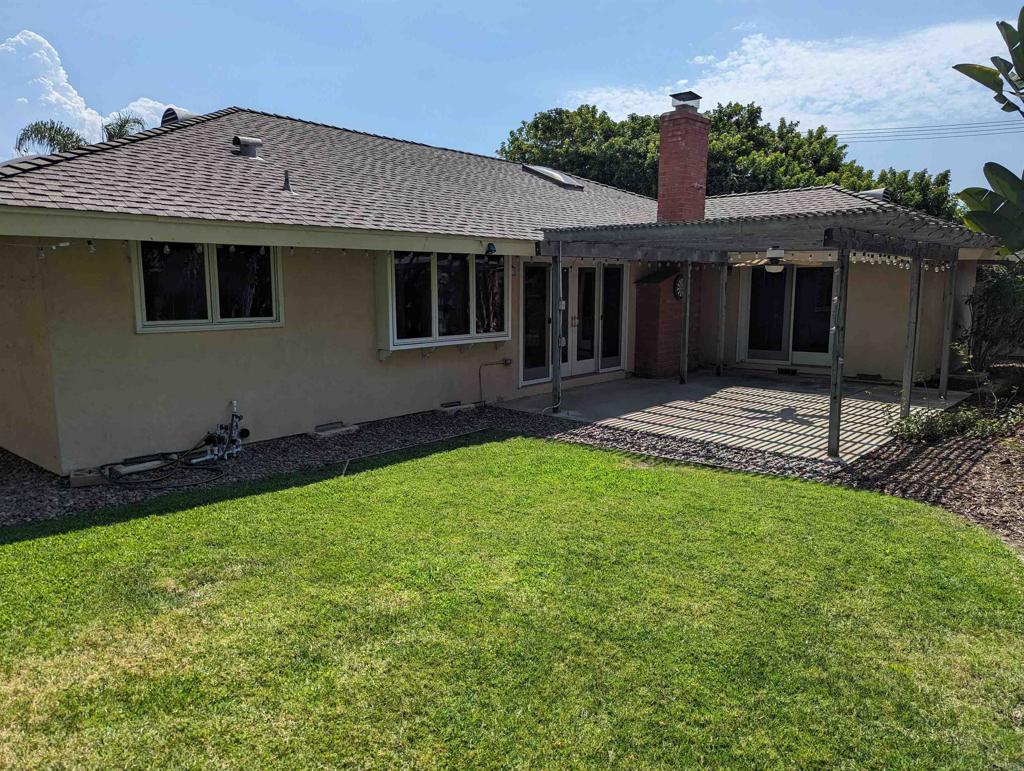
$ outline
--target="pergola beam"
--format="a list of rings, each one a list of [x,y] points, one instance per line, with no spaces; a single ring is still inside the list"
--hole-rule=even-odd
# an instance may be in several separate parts
[[[955,324],[956,290],[958,261],[954,258],[947,267],[947,278],[944,297],[944,325],[940,364],[939,397],[944,400],[947,396],[953,333]]]
[[[689,338],[690,303],[691,297],[691,264],[688,260],[683,266],[682,270],[683,286],[681,326],[679,383],[685,384],[688,380]]]
[[[931,241],[921,241],[905,237],[880,234],[845,228],[825,230],[824,247],[829,248],[836,248],[902,257],[928,259],[948,261],[955,260],[958,254],[958,247]]]
[[[720,264],[719,269],[718,309],[717,352],[716,374],[720,376],[724,373],[725,359],[725,341],[727,292],[728,272],[729,268],[727,264]]]
[[[559,413],[562,395],[562,382],[561,371],[563,338],[562,321],[562,287],[561,250],[557,250],[552,257],[551,270],[552,300],[551,305],[551,354],[552,412]]]
[[[907,418],[910,413],[912,391],[915,368],[918,325],[920,306],[920,293],[923,263],[923,256],[913,257],[910,280],[910,292],[908,305],[907,326],[903,377],[900,407],[900,418]]]
[[[642,244],[625,244],[569,240],[567,241],[542,241],[539,250],[541,256],[555,256],[560,246],[562,258],[584,258],[619,259],[627,261],[668,262],[678,263],[691,262],[718,264],[729,260],[727,251],[696,248],[681,248],[665,246],[650,246]]]
[[[837,459],[840,455],[840,438],[845,348],[845,333],[848,302],[849,271],[850,265],[849,251],[844,247],[839,247],[838,261],[833,270],[832,303],[830,317],[830,355],[831,359],[828,440],[828,455]]]

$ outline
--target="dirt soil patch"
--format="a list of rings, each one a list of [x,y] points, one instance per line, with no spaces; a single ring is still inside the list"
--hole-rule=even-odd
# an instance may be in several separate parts
[[[848,486],[872,490],[941,506],[992,530],[1018,549],[1024,551],[1024,424],[1011,437],[982,439],[955,438],[931,445],[894,441],[861,458],[836,475],[834,481]]]

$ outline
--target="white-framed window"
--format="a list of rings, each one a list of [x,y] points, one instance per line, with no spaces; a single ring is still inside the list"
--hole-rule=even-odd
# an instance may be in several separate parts
[[[387,268],[387,297],[390,331],[390,346],[395,349],[406,347],[424,347],[510,339],[509,258],[504,255],[396,251],[389,256]]]
[[[268,246],[152,241],[135,242],[132,256],[136,309],[136,327],[138,332],[234,329],[282,325],[282,313],[280,257],[276,248]]]

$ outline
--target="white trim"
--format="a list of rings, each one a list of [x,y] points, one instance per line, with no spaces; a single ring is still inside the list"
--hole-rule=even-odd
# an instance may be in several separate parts
[[[553,305],[552,293],[553,287],[550,258],[524,258],[519,262],[518,279],[519,310],[518,319],[518,335],[520,341],[517,352],[519,363],[517,370],[517,387],[520,388],[551,382],[551,355],[552,347],[551,343],[552,327],[550,312]],[[525,319],[525,278],[526,268],[531,265],[541,265],[547,268],[547,288],[546,307],[549,311],[546,315],[548,329],[546,334],[545,359],[548,375],[544,377],[530,380],[524,380],[523,375],[525,368],[525,333],[524,329]]]
[[[569,271],[569,282],[563,282],[566,296],[566,317],[571,320],[573,308],[572,301],[577,292],[578,276],[576,269],[580,267],[592,267],[596,269],[595,288],[595,355],[592,368],[581,372],[573,372],[576,343],[575,328],[570,326],[563,332],[566,339],[567,362],[563,362],[563,377],[565,381],[627,370],[630,350],[631,279],[630,263],[612,259],[590,258],[575,258],[562,261],[562,269]],[[620,265],[623,269],[620,334],[620,365],[600,369],[600,351],[602,330],[601,315],[603,299],[603,267]],[[547,265],[549,269],[548,290],[548,306],[553,307],[552,297],[553,283],[550,273],[550,258],[546,257],[522,258],[518,277],[519,310],[518,336],[520,341],[517,350],[519,361],[517,376],[519,389],[551,382],[551,374],[539,379],[523,380],[523,372],[525,368],[524,344],[525,300],[525,272],[528,264]],[[549,374],[551,370],[550,345],[547,364]],[[552,334],[549,326],[548,337]]]
[[[149,321],[146,317],[143,269],[141,255],[141,240],[130,241],[131,269],[135,311],[135,333],[142,334],[173,332],[218,331],[282,327],[284,323],[283,308],[283,273],[281,256],[278,247],[269,246],[271,263],[271,288],[275,316],[249,319],[221,319],[219,313],[219,292],[216,247],[231,245],[223,243],[202,243],[204,262],[207,315],[205,319],[164,321]],[[189,244],[199,242],[168,242]]]
[[[617,263],[613,261],[600,262],[599,281],[598,325],[599,329],[598,344],[596,354],[597,372],[601,373],[614,371],[625,368],[627,359],[626,352],[626,326],[628,298],[628,265],[624,263]],[[622,277],[620,289],[620,314],[619,333],[620,339],[619,352],[620,365],[603,368],[601,367],[603,340],[603,321],[604,277],[605,269],[610,266],[622,268]]]
[[[471,291],[470,296],[470,334],[439,336],[439,327],[437,273],[437,252],[419,252],[431,255],[431,325],[432,335],[428,337],[401,339],[397,338],[397,311],[395,302],[394,251],[389,251],[386,256],[386,293],[388,330],[387,335],[388,351],[436,348],[457,345],[469,345],[492,342],[503,342],[511,340],[511,268],[512,254],[494,254],[503,258],[503,288],[504,332],[475,334],[476,321],[475,260],[478,255],[464,252],[441,252],[456,254],[467,254],[470,258]],[[402,251],[418,251],[414,250],[397,250]]]
[[[787,278],[787,282],[791,282],[792,286],[788,293],[789,308],[788,355],[785,359],[772,359],[749,357],[749,316],[752,268],[748,266],[740,266],[740,297],[737,324],[737,364],[760,364],[772,366],[828,366],[831,353],[796,352],[793,347],[793,339],[795,323],[795,304],[797,271],[806,268],[831,268],[833,264],[821,265],[787,265],[787,271],[792,271],[792,276]]]
[[[537,242],[532,240],[400,231],[275,224],[148,215],[130,215],[108,212],[90,212],[62,209],[0,205],[0,234],[7,236],[32,236],[61,238],[188,242],[384,251],[388,250],[467,253],[485,253],[488,243],[495,243],[497,254],[517,256],[534,255]]]

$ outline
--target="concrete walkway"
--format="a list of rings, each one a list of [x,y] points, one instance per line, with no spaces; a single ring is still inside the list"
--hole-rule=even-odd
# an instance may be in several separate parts
[[[564,390],[560,416],[588,423],[693,440],[712,442],[731,447],[771,452],[807,459],[826,459],[829,403],[828,383],[813,379],[730,375],[719,377],[695,374],[685,386],[674,380],[629,379]],[[899,414],[899,387],[894,385],[847,383],[844,388],[841,443],[841,459],[850,462],[890,440],[889,427]],[[968,394],[950,391],[946,402],[939,401],[936,390],[914,390],[912,411],[939,410],[961,401]],[[538,413],[551,405],[549,393],[506,402],[505,407]]]

